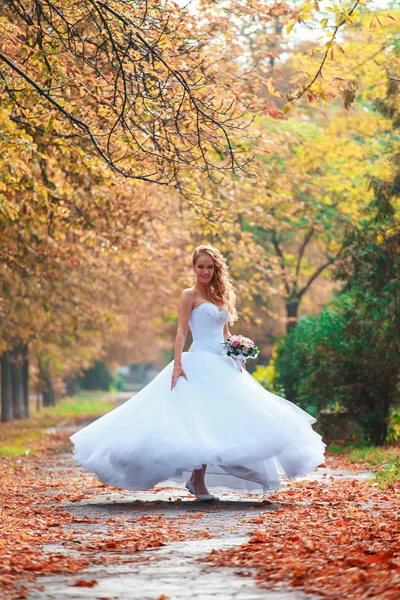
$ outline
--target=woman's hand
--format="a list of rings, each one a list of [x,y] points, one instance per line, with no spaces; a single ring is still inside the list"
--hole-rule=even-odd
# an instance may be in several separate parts
[[[245,370],[246,370],[246,360],[242,360],[241,362],[240,369],[241,372]]]
[[[176,385],[177,381],[180,376],[182,376],[187,380],[188,380],[186,374],[181,365],[175,365],[173,371],[171,381],[171,391]]]
[[[246,360],[244,360],[241,362],[241,366],[240,371],[246,370],[245,363],[246,365]],[[236,358],[233,356],[231,356],[232,360],[236,363],[237,363]]]

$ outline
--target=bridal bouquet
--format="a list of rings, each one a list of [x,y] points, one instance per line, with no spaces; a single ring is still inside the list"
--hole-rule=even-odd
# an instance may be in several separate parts
[[[254,342],[248,338],[240,335],[233,335],[225,340],[222,345],[226,348],[227,352],[227,356],[231,356],[236,359],[236,362],[238,370],[241,370],[242,363],[249,358],[255,358],[259,355],[259,350],[257,346],[255,346]]]

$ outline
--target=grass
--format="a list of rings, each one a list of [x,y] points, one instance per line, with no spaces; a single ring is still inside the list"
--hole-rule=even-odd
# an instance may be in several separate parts
[[[393,447],[386,447],[366,446],[364,447],[356,447],[350,450],[348,454],[348,458],[355,463],[365,462],[372,466],[378,466],[384,464],[388,459],[392,457],[393,453]]]
[[[37,443],[41,441],[43,432],[43,429],[33,429],[29,430],[25,427],[21,428],[23,429],[17,430],[8,429],[8,434],[5,440],[0,440],[2,445],[0,447],[0,456],[5,456],[12,457],[24,455],[32,452]]]
[[[62,416],[75,415],[100,415],[104,414],[116,406],[104,396],[100,396],[97,393],[82,392],[76,396],[65,398],[57,402],[56,406],[43,409],[50,415],[58,415]]]
[[[382,447],[371,447],[357,448],[350,451],[348,457],[353,463],[367,463],[375,473],[376,482],[380,487],[384,488],[391,485],[400,485],[400,449],[394,446]]]
[[[398,445],[376,446],[366,443],[362,445],[358,444],[347,443],[343,445],[335,444],[330,444],[328,447],[328,451],[333,454],[343,454],[347,459],[356,464],[365,463],[372,467],[376,466],[380,466],[384,464],[389,460],[394,459],[400,455],[400,449]]]
[[[383,488],[392,485],[400,486],[400,449],[398,445],[376,446],[366,444],[362,445],[347,444],[343,445],[332,444],[327,448],[331,453],[344,455],[346,459],[355,464],[362,464],[373,471],[375,475],[375,480],[378,485]]]
[[[22,420],[17,423],[14,421],[10,423],[1,424],[0,429],[0,456],[15,457],[30,453],[34,454],[42,439],[44,429],[36,423],[28,424],[27,420]]]
[[[400,458],[398,455],[397,457],[393,457],[387,462],[383,465],[380,468],[376,473],[376,480],[379,486],[383,488],[389,486],[398,486],[400,483]]]
[[[15,457],[38,453],[45,429],[50,427],[54,427],[61,422],[71,424],[86,416],[90,419],[104,414],[116,406],[105,395],[98,392],[82,392],[76,396],[63,398],[53,407],[44,407],[37,413],[35,401],[30,405],[31,415],[29,419],[16,420],[0,424],[0,456]]]

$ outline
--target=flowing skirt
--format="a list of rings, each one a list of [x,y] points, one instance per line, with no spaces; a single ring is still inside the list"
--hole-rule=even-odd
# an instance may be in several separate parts
[[[71,436],[76,461],[86,469],[95,473],[102,482],[120,488],[132,490],[145,490],[158,485],[184,484],[193,470],[207,464],[206,483],[209,488],[226,489],[260,494],[280,487],[282,478],[292,479],[307,474],[324,461],[325,444],[311,426],[315,419],[294,404],[267,391],[246,371],[239,372],[232,358],[204,351],[183,352],[182,363],[188,379],[180,377],[174,389],[170,390],[173,361],[168,364],[148,385],[124,404],[108,413]]]

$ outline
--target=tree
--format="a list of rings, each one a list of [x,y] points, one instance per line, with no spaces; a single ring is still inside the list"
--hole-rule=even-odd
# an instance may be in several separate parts
[[[0,57],[2,81],[0,119],[0,240],[1,298],[0,351],[3,356],[5,398],[13,396],[10,407],[5,400],[4,415],[26,414],[27,348],[35,381],[51,403],[62,387],[62,381],[103,358],[115,363],[117,356],[150,357],[164,344],[174,323],[177,292],[189,283],[184,262],[194,246],[205,241],[216,243],[229,259],[246,323],[260,324],[260,317],[252,318],[252,307],[256,303],[272,316],[278,299],[289,305],[292,298],[302,299],[310,289],[314,271],[340,250],[340,220],[349,219],[345,206],[351,206],[355,222],[367,200],[352,192],[355,172],[357,185],[362,177],[361,158],[372,160],[378,152],[368,145],[365,130],[374,119],[353,119],[362,130],[358,140],[354,130],[341,132],[345,118],[336,119],[336,107],[317,118],[317,125],[302,124],[284,115],[283,104],[289,88],[277,93],[269,74],[279,75],[279,49],[298,51],[301,47],[289,40],[283,28],[287,20],[298,14],[291,6],[269,2],[209,2],[200,20],[172,4],[157,2],[145,8],[145,3],[93,0],[71,1],[29,0],[23,4],[8,0],[1,7]],[[331,149],[332,136],[349,150],[338,157],[353,161],[350,175]],[[239,178],[252,154],[257,156],[256,179]],[[239,115],[261,109],[267,107],[250,127],[244,129]],[[383,145],[381,121],[373,129],[374,142]],[[280,254],[272,255],[278,245],[286,266],[284,279]],[[286,73],[296,74],[294,65],[285,65]],[[311,107],[302,108],[302,117],[309,118]],[[172,263],[175,267],[173,282],[169,276]],[[296,262],[295,250],[304,247]],[[150,331],[155,332],[156,341],[150,341]],[[168,188],[153,183],[172,183]],[[270,330],[269,343],[277,332]]]
[[[377,10],[363,0],[320,2],[320,1],[292,3],[269,0],[215,0],[211,2],[204,0],[200,3],[203,20],[213,32],[222,50],[228,49],[228,53],[252,92],[261,98],[259,105],[261,111],[281,119],[296,106],[301,106],[303,98],[316,107],[320,102],[325,105],[333,99],[342,97],[344,105],[349,108],[354,102],[359,86],[352,71],[355,64],[362,69],[368,68],[370,61],[377,56],[366,48],[367,60],[358,61],[356,55],[348,60],[342,39],[366,38],[371,30],[381,29],[383,44],[385,48],[384,33],[388,36],[386,42],[396,39],[396,16],[384,9]],[[398,77],[398,69],[382,51],[379,60],[385,69]],[[288,68],[288,63],[292,63],[292,68]],[[293,64],[293,55],[297,59]],[[344,73],[343,64],[347,67]]]
[[[302,313],[321,308],[337,285],[332,280],[332,267],[341,255],[346,227],[358,223],[372,196],[372,191],[367,187],[371,174],[386,177],[388,173],[386,154],[392,131],[392,122],[374,109],[375,99],[384,96],[387,78],[384,69],[389,59],[395,65],[393,46],[397,28],[390,18],[388,28],[369,28],[368,13],[362,15],[356,27],[343,30],[341,44],[346,54],[336,52],[334,62],[325,61],[324,72],[334,83],[338,71],[348,79],[357,78],[360,88],[352,114],[343,106],[340,98],[327,108],[315,108],[316,101],[299,105],[295,113],[282,114],[283,99],[275,94],[275,85],[289,94],[290,80],[299,80],[305,70],[309,73],[317,66],[306,55],[318,45],[313,41],[291,44],[282,30],[273,52],[268,43],[268,36],[289,17],[289,8],[266,2],[253,4],[247,12],[248,3],[215,3],[211,6],[204,2],[204,10],[217,18],[208,20],[225,52],[222,59],[229,65],[226,55],[231,33],[235,31],[235,53],[232,58],[244,77],[264,109],[249,129],[246,152],[255,156],[253,167],[256,179],[233,179],[217,189],[193,177],[182,183],[181,189],[195,213],[201,216],[197,224],[204,237],[219,245],[229,257],[232,271],[238,281],[238,292],[244,304],[242,314],[256,325],[252,312],[262,313],[268,324],[265,336],[282,334],[281,322],[287,330],[295,325]],[[279,105],[273,109],[271,103],[275,99]],[[287,57],[279,57],[280,47]],[[274,85],[268,80],[274,75]]]
[[[117,174],[109,171],[98,157],[88,158],[84,144],[52,136],[51,132],[27,134],[5,112],[0,113],[2,124],[0,139],[3,149],[0,160],[2,182],[5,188],[0,231],[1,305],[0,352],[4,352],[5,390],[8,385],[7,373],[15,379],[17,385],[11,386],[18,411],[4,410],[4,419],[27,415],[27,397],[22,411],[20,399],[20,381],[24,381],[26,346],[30,348],[33,372],[39,367],[38,388],[44,393],[56,385],[59,391],[61,379],[86,367],[105,352],[106,345],[125,325],[126,314],[132,315],[132,297],[142,293],[149,321],[165,298],[153,290],[153,296],[149,302],[150,289],[140,283],[145,257],[155,254],[154,247],[162,236],[161,226],[173,200],[165,201],[163,210],[156,192],[150,195],[144,183],[123,181]]]
[[[53,135],[84,139],[111,167],[126,177],[166,184],[173,182],[180,168],[195,168],[206,172],[212,177],[227,170],[240,171],[245,168],[246,160],[240,162],[235,152],[234,132],[240,129],[240,90],[225,86],[222,76],[220,83],[202,47],[207,42],[194,17],[171,2],[127,2],[92,0],[69,1],[29,0],[23,3],[6,0],[0,12],[2,26],[0,59],[1,75],[12,119],[30,130],[51,131]]]
[[[400,173],[398,128],[399,124],[399,83],[389,79],[386,99],[377,102],[378,109],[392,120],[393,128],[390,149],[392,160],[392,177],[384,179],[375,176],[370,179],[374,196],[364,218],[359,224],[348,229],[341,258],[335,276],[344,283],[337,301],[326,308],[319,317],[304,319],[279,348],[276,364],[279,384],[283,385],[289,397],[305,406],[312,404],[319,409],[337,404],[347,409],[362,423],[367,437],[377,444],[383,444],[387,436],[390,408],[398,402],[400,375],[400,211]]]

